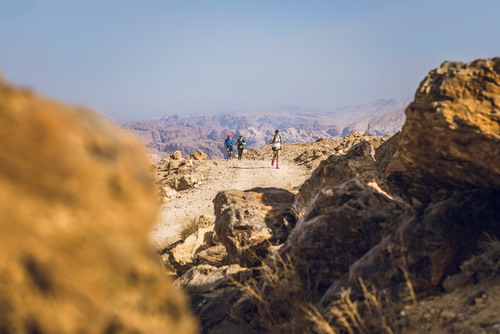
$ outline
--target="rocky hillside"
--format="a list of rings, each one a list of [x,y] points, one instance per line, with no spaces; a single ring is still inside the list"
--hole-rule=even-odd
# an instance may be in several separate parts
[[[287,161],[291,162],[304,153],[321,156],[319,164],[298,189],[267,187],[219,192],[214,199],[214,217],[193,228],[194,233],[164,250],[164,259],[179,276],[176,283],[190,295],[192,307],[206,333],[238,332],[253,333],[498,333],[500,307],[500,151],[500,57],[465,64],[446,62],[423,80],[406,112],[406,122],[401,132],[387,140],[371,138],[361,141],[347,149],[330,150],[335,145],[319,148],[322,142],[311,144],[300,154],[290,154]],[[266,148],[248,154],[253,159],[264,158]]]
[[[275,129],[280,129],[284,141],[290,143],[300,143],[313,142],[318,139],[338,139],[343,133],[360,132],[367,132],[379,135],[392,134],[399,130],[402,123],[392,124],[387,124],[395,121],[393,117],[380,118],[373,127],[379,132],[357,126],[355,131],[351,126],[344,129],[347,125],[366,119],[382,116],[404,108],[409,101],[402,99],[381,100],[368,104],[328,111],[320,111],[289,107],[285,107],[269,112],[245,113],[224,113],[212,115],[167,116],[159,120],[136,121],[123,126],[139,137],[149,149],[152,157],[156,159],[166,157],[174,151],[179,150],[185,155],[198,150],[206,152],[212,159],[224,157],[224,148],[222,143],[228,133],[234,136],[243,135],[249,148],[258,148],[267,144],[272,136]]]
[[[89,111],[66,107],[9,85],[0,80],[0,217],[0,333],[196,333],[198,327],[188,308],[183,296],[163,271],[148,242],[148,234],[158,212],[153,184],[150,180],[147,160],[140,143],[96,114]]]

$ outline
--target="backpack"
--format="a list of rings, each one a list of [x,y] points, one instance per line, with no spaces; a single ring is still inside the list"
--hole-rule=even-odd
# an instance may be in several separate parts
[[[237,140],[238,148],[238,149],[242,149],[244,148],[244,144],[245,144],[244,140],[237,139],[239,140]]]

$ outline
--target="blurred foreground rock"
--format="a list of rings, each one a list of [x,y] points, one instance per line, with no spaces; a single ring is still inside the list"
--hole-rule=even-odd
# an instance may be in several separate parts
[[[65,107],[27,91],[20,90],[0,81],[0,214],[0,333],[195,333],[197,327],[187,308],[183,297],[164,274],[148,243],[148,233],[157,213],[157,201],[153,185],[148,175],[148,162],[139,144],[94,113]]]

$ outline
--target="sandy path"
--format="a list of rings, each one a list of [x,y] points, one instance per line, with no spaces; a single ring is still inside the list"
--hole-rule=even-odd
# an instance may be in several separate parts
[[[151,234],[151,239],[156,248],[161,250],[180,239],[180,232],[195,218],[201,215],[213,215],[213,205],[212,201],[218,192],[232,189],[241,190],[246,190],[257,187],[276,187],[290,190],[302,184],[311,172],[292,163],[285,163],[278,169],[273,168],[268,161],[233,160],[229,161],[223,160],[207,161],[200,167],[208,179],[198,187],[181,193],[180,197],[163,205],[160,214]]]

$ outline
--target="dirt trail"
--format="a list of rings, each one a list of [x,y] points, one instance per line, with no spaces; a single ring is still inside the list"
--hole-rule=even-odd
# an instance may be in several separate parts
[[[181,231],[195,218],[201,215],[213,215],[213,205],[212,201],[218,192],[232,189],[241,190],[246,190],[258,187],[275,187],[290,190],[301,185],[310,174],[310,170],[285,161],[278,170],[270,165],[270,161],[255,161],[234,159],[229,161],[223,160],[206,161],[199,167],[206,176],[207,180],[202,183],[199,187],[180,193],[180,197],[163,205],[160,214],[151,234],[151,240],[159,251],[179,240]]]

